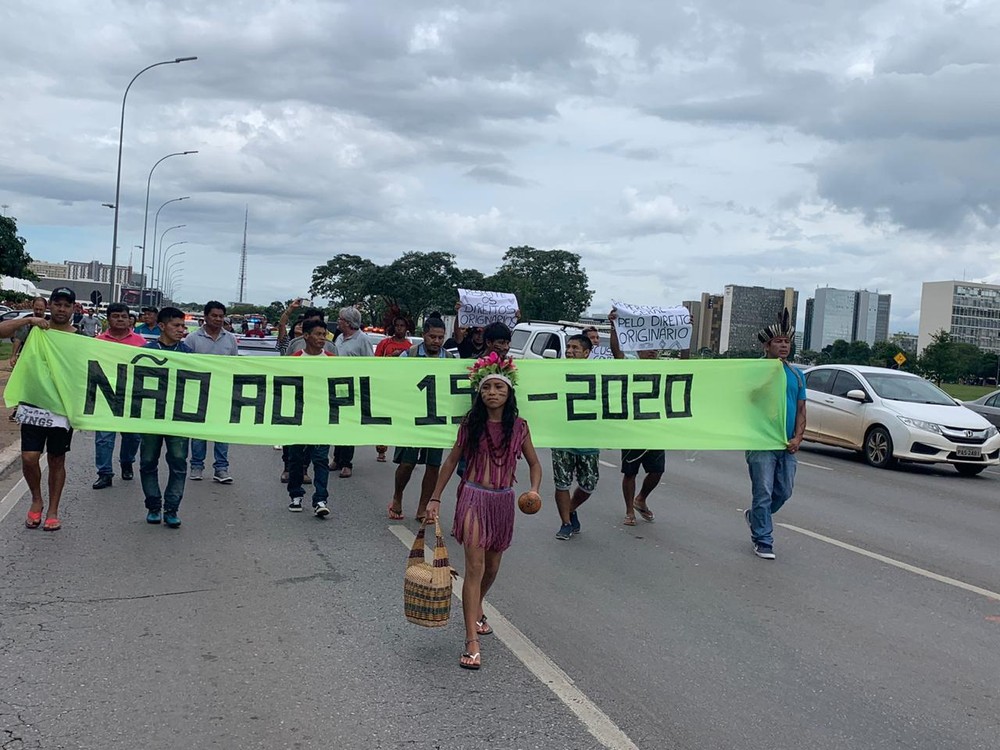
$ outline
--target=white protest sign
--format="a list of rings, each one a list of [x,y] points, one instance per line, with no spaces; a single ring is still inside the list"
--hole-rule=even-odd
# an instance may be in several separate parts
[[[682,306],[668,308],[632,305],[613,300],[613,306],[618,314],[615,328],[622,351],[669,350],[682,350],[690,348],[692,318],[688,309]]]
[[[508,327],[513,328],[517,323],[516,314],[519,308],[516,296],[510,293],[493,292],[473,290],[459,289],[460,308],[458,312],[458,326],[463,328],[474,327],[483,327],[497,321],[505,323]]]
[[[589,359],[613,359],[613,353],[610,347],[601,345],[592,347]]]

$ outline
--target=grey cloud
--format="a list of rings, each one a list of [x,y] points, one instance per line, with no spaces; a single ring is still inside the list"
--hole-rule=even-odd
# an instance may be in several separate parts
[[[514,187],[525,187],[533,184],[532,181],[519,177],[503,169],[497,167],[485,166],[479,165],[472,168],[465,172],[465,176],[478,182],[489,183]]]
[[[634,147],[629,145],[630,141],[627,139],[620,139],[594,148],[593,150],[597,152],[620,156],[629,159],[641,161],[651,161],[659,159],[661,155],[659,150],[651,147]]]

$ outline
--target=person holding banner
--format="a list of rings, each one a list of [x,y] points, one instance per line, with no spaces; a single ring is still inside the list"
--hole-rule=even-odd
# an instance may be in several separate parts
[[[806,389],[804,377],[787,362],[795,330],[786,307],[778,321],[759,332],[758,337],[764,348],[766,358],[778,359],[782,362],[785,380],[787,448],[783,450],[761,451],[746,451],[746,460],[751,480],[752,506],[744,511],[745,520],[750,530],[754,553],[757,557],[774,561],[772,516],[779,511],[792,495],[797,463],[796,455],[802,442],[806,425]]]
[[[518,459],[523,455],[529,467],[530,492],[538,493],[542,477],[541,466],[531,440],[527,422],[519,417],[514,389],[517,381],[517,371],[513,360],[491,356],[477,360],[471,370],[470,379],[475,395],[474,403],[461,424],[456,441],[444,465],[426,509],[428,523],[433,523],[439,516],[440,499],[462,456],[467,462],[466,474],[459,485],[453,526],[455,539],[463,545],[465,554],[465,574],[462,599],[466,636],[460,667],[477,671],[481,666],[479,638],[493,632],[483,611],[483,600],[497,576],[503,554],[512,542],[515,511],[514,476]]]
[[[40,527],[45,531],[60,530],[59,507],[66,477],[65,456],[70,449],[73,432],[66,416],[23,403],[17,407],[17,420],[21,426],[21,444],[22,474],[31,494],[31,503],[24,525],[31,530]],[[58,287],[50,295],[49,304],[51,321],[36,317],[16,319],[0,324],[0,337],[7,338],[23,325],[71,333],[77,332],[71,321],[76,300],[75,292],[67,287]],[[49,502],[44,525],[42,519],[44,503],[41,487],[41,456],[43,452],[47,454]]]
[[[147,434],[142,434],[140,446],[140,476],[147,512],[146,521],[150,524],[164,523],[167,527],[175,529],[182,525],[177,513],[183,497],[187,471],[187,462],[189,447],[189,439],[184,437]],[[156,323],[161,332],[157,339],[146,344],[145,348],[174,352],[193,353],[183,340],[187,333],[184,313],[176,307],[164,307],[157,315]],[[158,477],[158,470],[160,455],[165,446],[169,473],[166,486],[162,494]]]
[[[665,470],[665,450],[626,449],[621,451],[622,489],[626,512],[623,523],[627,526],[636,526],[635,512],[638,512],[645,521],[652,522],[656,519],[648,506],[648,498],[659,484]],[[610,346],[614,359],[620,360],[627,358],[621,347],[616,329],[617,311],[613,309],[608,316],[611,327]],[[637,353],[637,359],[656,359],[659,354],[657,350],[642,350]],[[640,467],[646,472],[639,494],[635,493],[636,480]]]
[[[560,516],[561,526],[556,535],[557,540],[568,540],[582,530],[576,510],[593,494],[599,480],[599,449],[584,448],[570,449],[553,449],[551,451],[556,506]],[[591,340],[585,335],[577,334],[567,338],[566,349],[566,359],[588,359],[592,346]],[[575,478],[577,485],[571,496],[570,491]]]
[[[388,508],[388,518],[392,520],[403,520],[402,503],[403,494],[417,464],[423,464],[425,468],[416,515],[416,520],[423,522],[425,517],[427,503],[437,482],[443,457],[443,448],[434,448],[397,447],[394,453],[393,463],[397,464],[394,480],[394,493]],[[400,357],[420,357],[445,358],[453,356],[443,348],[446,331],[445,323],[439,318],[428,318],[423,325],[423,342],[402,353]]]
[[[372,341],[365,332],[361,330],[362,320],[360,312],[354,307],[345,307],[340,310],[338,320],[338,329],[340,333],[335,340],[336,355],[341,356],[374,356]],[[351,478],[353,471],[353,459],[355,451],[355,446],[338,446],[334,447],[333,461],[330,467],[331,471],[339,470],[339,478]]]

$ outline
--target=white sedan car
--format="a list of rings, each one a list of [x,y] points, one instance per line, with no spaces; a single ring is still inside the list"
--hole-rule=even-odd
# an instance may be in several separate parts
[[[846,365],[828,365],[810,368],[805,373],[807,392],[807,423],[804,440],[859,450],[870,465],[881,468],[889,467],[897,460],[927,463],[952,463],[960,474],[967,476],[979,474],[988,466],[1000,463],[1000,438],[997,428],[980,415],[963,406],[931,383],[913,374],[877,367]]]

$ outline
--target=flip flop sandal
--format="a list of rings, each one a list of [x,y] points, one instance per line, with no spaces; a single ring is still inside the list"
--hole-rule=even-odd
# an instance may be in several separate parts
[[[481,666],[480,659],[480,652],[471,653],[471,652],[467,650],[462,655],[460,662],[460,667],[470,670],[479,670]],[[465,640],[465,646],[468,647],[468,644],[474,642],[479,642],[475,639]],[[465,663],[465,659],[471,660],[471,663]]]
[[[639,507],[638,505],[635,505],[634,508],[641,516],[646,522],[653,522],[655,517],[653,513],[648,509],[648,506]]]
[[[42,522],[42,512],[33,512],[29,511],[26,516],[25,523],[26,528],[33,529],[38,528]]]
[[[388,507],[388,519],[397,521],[406,520],[401,510],[397,512],[393,507],[391,503]]]
[[[493,628],[487,623],[487,618],[484,614],[481,620],[476,621],[477,634],[482,636],[485,635],[489,635],[493,633]]]
[[[43,531],[56,531],[61,529],[61,521],[57,518],[47,518],[44,523],[43,527]]]
[[[629,526],[636,526],[636,520],[634,516],[626,516],[623,522],[624,525]]]

